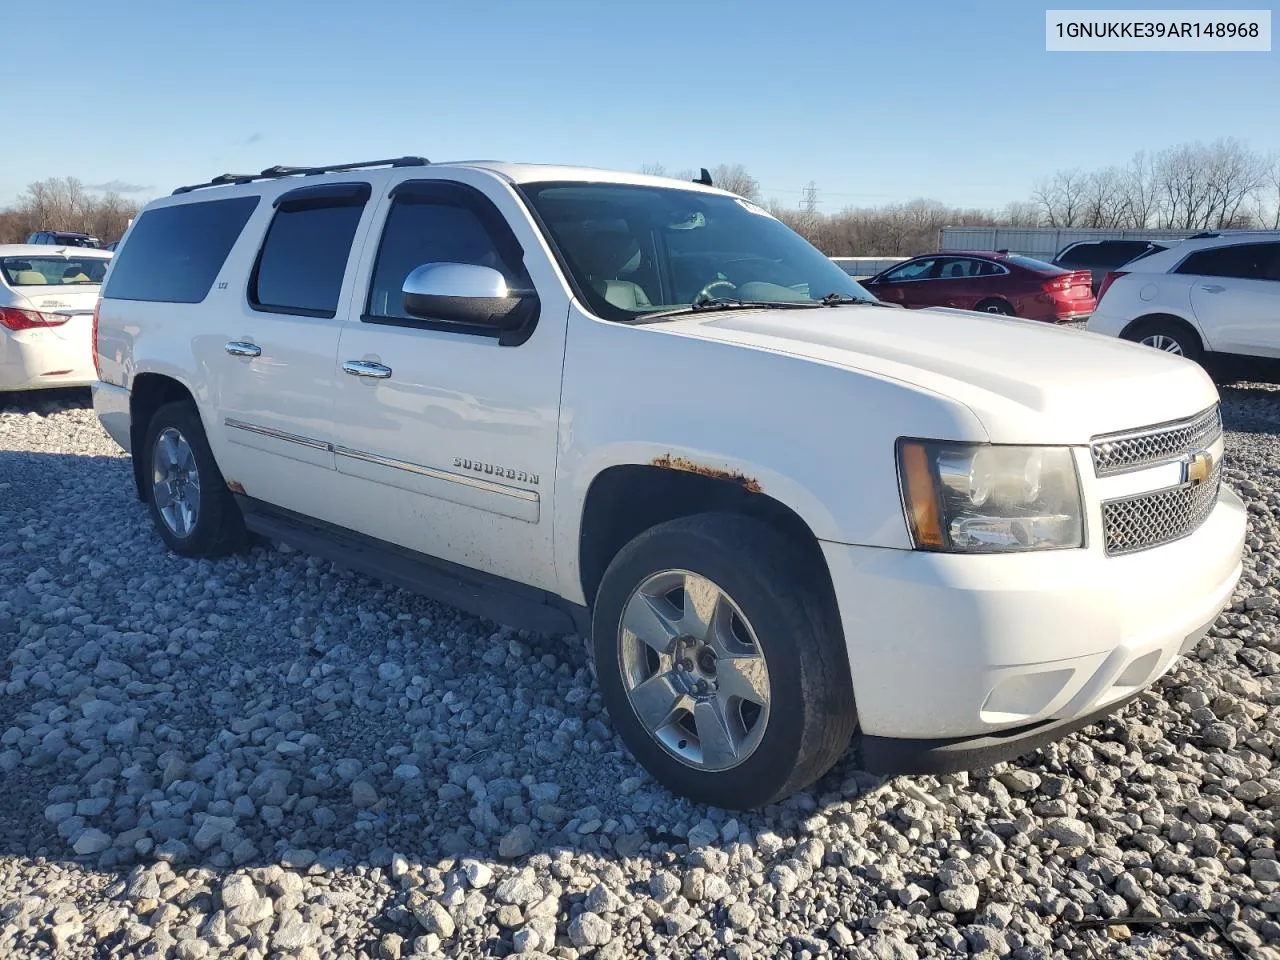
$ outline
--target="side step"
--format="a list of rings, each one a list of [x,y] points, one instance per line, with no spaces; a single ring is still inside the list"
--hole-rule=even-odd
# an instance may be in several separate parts
[[[586,608],[572,604],[548,592],[424,554],[288,511],[243,495],[236,495],[248,528],[255,533],[412,592],[418,593],[478,616],[521,629],[554,634],[585,634],[590,620]]]

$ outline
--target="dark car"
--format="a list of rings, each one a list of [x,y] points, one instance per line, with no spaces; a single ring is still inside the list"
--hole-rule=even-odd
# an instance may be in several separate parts
[[[66,231],[39,231],[29,236],[27,243],[37,245],[53,245],[69,247],[101,248],[101,241],[97,238],[85,233]]]
[[[1079,241],[1066,245],[1054,257],[1052,264],[1068,270],[1088,269],[1092,276],[1092,291],[1096,295],[1103,280],[1107,274],[1141,256],[1168,248],[1171,244],[1137,239],[1118,240],[1095,240]]]
[[[881,300],[909,307],[943,306],[1022,317],[1050,322],[1063,322],[1085,318],[1094,311],[1095,301],[1088,272],[1064,270],[1042,261],[1003,252],[946,252],[915,257],[862,282],[863,286]]]

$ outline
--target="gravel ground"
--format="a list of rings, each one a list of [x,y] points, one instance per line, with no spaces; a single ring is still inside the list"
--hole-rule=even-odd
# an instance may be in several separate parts
[[[813,789],[775,807],[737,817],[672,798],[647,777],[612,736],[578,641],[507,630],[280,547],[211,564],[167,554],[131,491],[129,467],[78,394],[0,400],[0,957],[364,957],[473,956],[811,958],[821,956],[1280,957],[1280,885],[1276,817],[1280,804],[1280,627],[1277,623],[1277,522],[1280,512],[1280,390],[1253,387],[1224,390],[1229,480],[1249,501],[1252,527],[1236,601],[1194,653],[1123,713],[1019,763],[974,774],[879,781],[844,763]],[[1152,927],[1142,919],[1197,917],[1199,925]],[[1100,933],[1081,921],[1128,917]]]

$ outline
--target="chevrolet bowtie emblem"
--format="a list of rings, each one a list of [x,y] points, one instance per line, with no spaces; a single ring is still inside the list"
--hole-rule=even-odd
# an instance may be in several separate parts
[[[1212,453],[1204,450],[1191,456],[1183,462],[1183,483],[1193,486],[1198,486],[1206,482],[1213,473],[1214,461]]]

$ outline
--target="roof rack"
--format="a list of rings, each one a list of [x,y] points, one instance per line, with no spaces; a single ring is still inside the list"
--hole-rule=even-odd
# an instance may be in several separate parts
[[[177,195],[208,187],[232,184],[239,185],[261,180],[295,176],[306,176],[384,166],[397,167],[426,166],[430,162],[427,158],[416,156],[405,156],[397,158],[323,166],[305,167],[292,167],[280,165],[267,168],[257,174],[241,174],[225,173],[216,177],[205,183],[183,186],[174,189],[171,195]]]
[[[1198,232],[1184,239],[1204,239],[1219,238],[1224,236],[1247,235],[1259,234],[1268,235],[1273,235],[1280,232],[1274,229],[1260,228],[1225,228],[1218,230],[1213,230]]]

